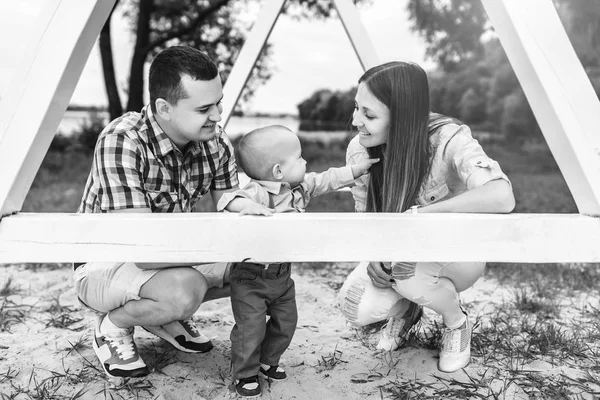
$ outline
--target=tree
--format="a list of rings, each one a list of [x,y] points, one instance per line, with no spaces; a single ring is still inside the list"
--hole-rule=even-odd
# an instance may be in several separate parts
[[[484,11],[479,0],[409,0],[407,7],[413,24],[412,29],[423,36],[427,44],[426,55],[437,62],[441,71],[430,74],[432,107],[437,111],[464,118],[466,122],[474,123],[485,115],[487,123],[517,142],[533,138],[540,138],[538,126],[521,87]],[[559,15],[573,45],[597,92],[600,88],[600,2],[580,0],[553,0]],[[477,95],[485,99],[486,106],[484,111]]]
[[[118,4],[118,0],[117,1],[110,14],[101,31],[99,39],[99,45],[102,63],[104,77],[105,87],[107,93],[109,108],[109,113],[111,117],[111,120],[121,115],[123,110],[118,91],[115,74],[111,40],[111,22],[112,16]]]
[[[453,71],[461,65],[473,60],[480,59],[484,49],[481,37],[489,28],[487,17],[480,1],[466,0],[409,0],[407,7],[409,14],[409,19],[413,21],[412,30],[422,35],[427,43],[426,55],[438,63],[444,71]]]
[[[144,79],[144,69],[149,57],[154,55],[165,47],[176,44],[187,44],[205,51],[215,60],[221,71],[223,80],[226,80],[244,42],[248,23],[244,21],[243,16],[248,14],[249,7],[258,4],[256,0],[123,0],[122,5],[125,15],[130,19],[135,41],[128,82],[128,98],[126,110],[139,110],[143,107]],[[288,2],[287,12],[296,18],[316,17],[329,18],[333,11],[331,3],[320,0],[295,0]],[[270,48],[265,46],[254,70],[250,81],[242,95],[242,99],[247,99],[258,85],[269,79],[270,75],[269,60]],[[103,62],[111,53],[109,36],[104,36],[104,50],[101,51],[104,72],[108,92],[109,82],[114,82],[114,72],[108,60]],[[119,107],[112,103],[122,103],[112,90],[109,94],[109,107],[113,119]],[[357,2],[367,2],[370,0],[353,0]],[[109,29],[110,17],[107,23]]]

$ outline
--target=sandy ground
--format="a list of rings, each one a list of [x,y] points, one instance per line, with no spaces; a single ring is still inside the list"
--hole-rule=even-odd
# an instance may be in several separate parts
[[[193,355],[178,352],[169,344],[140,329],[136,330],[135,338],[142,355],[153,371],[147,378],[130,380],[123,384],[106,381],[91,347],[91,328],[96,315],[78,306],[71,282],[71,272],[68,268],[54,269],[33,269],[22,266],[0,267],[0,289],[11,279],[10,286],[19,290],[4,299],[0,327],[9,327],[8,331],[0,331],[0,388],[1,398],[61,398],[107,399],[229,399],[237,397],[230,384],[230,348],[229,333],[234,323],[228,298],[205,303],[194,316],[201,330],[214,340],[215,348],[207,354]],[[378,334],[356,330],[347,324],[336,306],[336,293],[350,265],[340,269],[294,271],[299,309],[299,325],[292,344],[281,360],[289,375],[287,381],[270,383],[262,380],[263,399],[371,399],[394,398],[389,389],[393,382],[408,382],[415,380],[439,384],[445,379],[469,382],[468,375],[485,375],[487,369],[476,356],[467,370],[445,375],[437,370],[436,351],[415,347],[408,347],[392,353],[382,353],[374,350]],[[494,311],[506,293],[484,278],[463,296],[473,317]],[[499,389],[506,398],[529,398],[517,387],[498,382]],[[527,366],[545,370],[551,373],[566,372],[548,364]],[[437,319],[427,312],[424,324],[431,324]],[[371,377],[356,383],[358,375]],[[68,329],[54,326],[63,323]]]

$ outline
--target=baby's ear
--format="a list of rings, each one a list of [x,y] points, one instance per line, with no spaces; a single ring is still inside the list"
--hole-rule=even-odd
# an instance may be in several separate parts
[[[272,168],[272,173],[273,177],[277,180],[282,180],[284,176],[283,177],[283,173],[280,164],[275,164]]]

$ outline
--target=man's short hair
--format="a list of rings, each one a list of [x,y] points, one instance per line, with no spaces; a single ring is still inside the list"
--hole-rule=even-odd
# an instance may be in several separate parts
[[[187,46],[172,46],[160,52],[153,60],[150,67],[149,76],[149,89],[152,112],[156,113],[156,107],[155,103],[158,98],[162,98],[174,105],[181,99],[187,98],[189,96],[183,87],[181,80],[182,75],[189,75],[192,79],[206,81],[214,79],[218,74],[218,69],[214,62],[204,53],[197,49]]]

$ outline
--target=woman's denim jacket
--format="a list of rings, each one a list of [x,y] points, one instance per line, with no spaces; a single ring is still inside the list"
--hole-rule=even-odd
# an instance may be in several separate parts
[[[477,140],[473,138],[469,127],[456,120],[437,114],[431,113],[429,125],[432,162],[429,174],[423,184],[416,201],[418,205],[424,206],[454,197],[468,190],[479,187],[488,182],[497,179],[503,179],[510,183],[509,179],[502,171],[498,163],[487,156]],[[366,200],[369,175],[367,174],[356,180],[355,185],[351,189],[355,202],[355,210],[363,213],[366,209]],[[346,156],[347,165],[355,164],[367,150],[359,144],[358,136],[355,136],[348,145]]]

